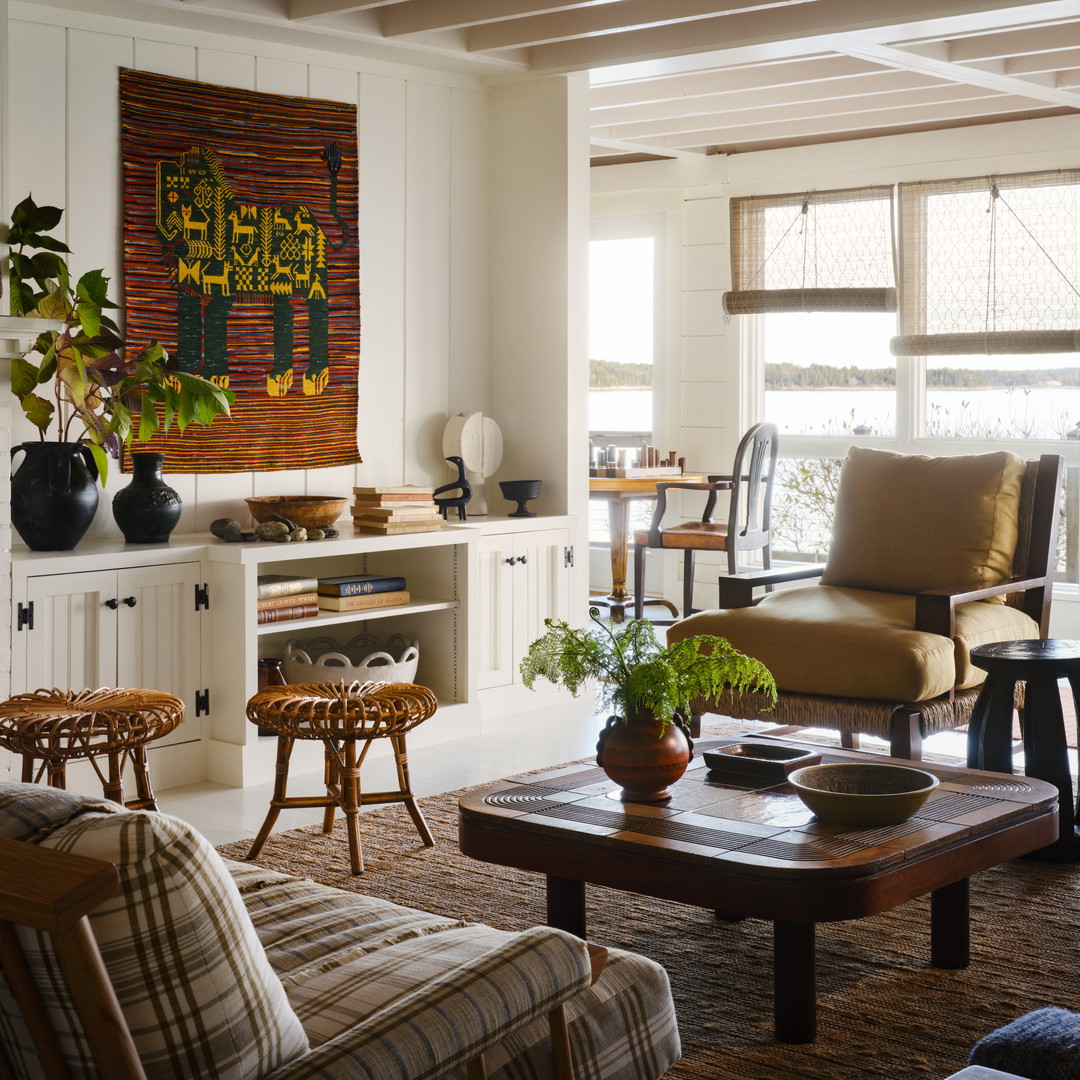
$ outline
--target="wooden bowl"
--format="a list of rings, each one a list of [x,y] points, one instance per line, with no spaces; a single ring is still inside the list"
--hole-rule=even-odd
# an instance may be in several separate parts
[[[272,496],[250,497],[245,500],[256,523],[271,521],[274,514],[289,520],[297,527],[310,528],[322,528],[335,524],[349,500],[345,497],[296,495],[292,496]]]
[[[868,763],[839,763],[809,766],[790,773],[788,779],[805,805],[821,820],[858,827],[870,827],[903,823],[912,817],[922,806],[939,783],[938,778],[923,770],[886,764]]]

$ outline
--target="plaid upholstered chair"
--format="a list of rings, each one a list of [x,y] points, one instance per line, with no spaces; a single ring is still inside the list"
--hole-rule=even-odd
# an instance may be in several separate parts
[[[825,564],[720,577],[720,608],[695,614],[668,629],[668,643],[698,634],[718,634],[771,669],[781,694],[775,710],[763,715],[753,699],[736,697],[702,706],[734,717],[776,720],[776,733],[808,727],[839,729],[843,746],[856,747],[860,733],[889,739],[891,756],[919,759],[923,736],[967,723],[985,673],[970,663],[970,649],[983,643],[1047,637],[1063,463],[1059,455],[1028,462],[1008,452],[937,458],[852,447],[843,465],[828,557]],[[821,576],[818,584],[782,589],[755,600],[754,589]]]
[[[582,1075],[655,1080],[679,1057],[679,1041],[666,973],[649,959],[614,949],[597,951],[572,935],[543,926],[514,933],[466,923],[222,859],[194,829],[175,818],[37,785],[0,783],[0,1073],[8,1080],[377,1080],[471,1080],[528,1075],[569,1077],[577,1064]]]

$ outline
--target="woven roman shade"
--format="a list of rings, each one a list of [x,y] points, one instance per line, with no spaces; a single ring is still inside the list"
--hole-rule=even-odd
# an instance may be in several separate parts
[[[729,314],[817,311],[896,311],[897,297],[894,281],[893,231],[891,187],[875,187],[766,196],[737,197],[731,200],[731,245],[732,289],[723,295],[724,311]]]
[[[992,177],[979,177],[899,185],[901,334],[890,342],[896,356],[1058,353],[1080,351],[1080,186],[1080,170],[1057,170]]]

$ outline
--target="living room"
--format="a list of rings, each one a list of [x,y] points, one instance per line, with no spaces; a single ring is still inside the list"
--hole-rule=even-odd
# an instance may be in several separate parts
[[[446,662],[461,678],[439,731],[419,729],[410,745],[418,791],[432,794],[590,755],[595,741],[587,706],[554,692],[537,695],[511,681],[479,685],[477,658],[483,649],[481,558],[533,530],[555,530],[538,541],[561,558],[565,548],[579,553],[560,585],[569,613],[583,614],[588,587],[608,588],[606,547],[589,542],[586,285],[589,224],[647,217],[662,220],[667,272],[654,442],[677,448],[692,472],[727,467],[742,431],[765,416],[761,358],[751,354],[739,317],[724,317],[721,300],[729,275],[729,205],[732,197],[1076,167],[1077,112],[843,141],[589,167],[589,78],[581,73],[488,79],[455,56],[438,63],[391,43],[358,42],[212,4],[3,0],[8,93],[4,137],[4,215],[24,195],[65,209],[63,233],[78,271],[102,266],[123,303],[123,184],[117,71],[123,68],[272,94],[329,99],[357,106],[362,347],[358,379],[357,446],[362,463],[331,467],[165,474],[184,501],[183,518],[163,550],[124,551],[106,503],[130,478],[115,468],[88,536],[72,553],[28,556],[10,536],[3,575],[25,590],[29,579],[194,563],[228,595],[227,557],[205,556],[212,521],[243,516],[248,495],[350,494],[354,485],[441,485],[452,478],[441,443],[447,418],[478,411],[495,419],[503,434],[503,460],[486,484],[490,515],[474,514],[476,534],[456,542],[464,579],[453,599],[474,616],[457,624],[443,612],[425,616],[436,631],[463,634],[459,656]],[[164,748],[154,779],[167,809],[170,791],[184,791],[184,808],[201,799],[211,818],[236,814],[237,803],[215,801],[219,789],[241,790],[243,824],[214,842],[251,836],[265,809],[274,768],[272,740],[258,740],[236,707],[255,686],[254,660],[264,643],[223,604],[209,618],[225,629],[198,631],[198,660],[214,702],[199,736]],[[784,452],[839,458],[853,442],[914,452],[955,453],[956,442],[794,434]],[[27,663],[40,660],[12,626],[0,663],[4,694],[54,684],[54,668],[29,683]],[[510,522],[496,482],[529,476],[543,479],[537,522]],[[1054,637],[1080,637],[1080,600],[1074,580],[1056,590],[1050,625]],[[35,436],[7,401],[4,428],[13,446]],[[674,600],[682,590],[675,563],[654,572],[656,588]],[[711,565],[703,560],[697,601],[707,607],[716,587]],[[1080,441],[1055,443],[1070,470],[1080,467]],[[1037,456],[1045,442],[1009,443],[1022,456]],[[18,763],[4,754],[0,770],[17,778]],[[1014,1015],[1041,1003],[1015,998]],[[377,774],[392,764],[385,755],[371,762]],[[98,683],[72,674],[55,684]],[[484,764],[465,759],[466,739]],[[229,686],[228,669],[245,673]]]

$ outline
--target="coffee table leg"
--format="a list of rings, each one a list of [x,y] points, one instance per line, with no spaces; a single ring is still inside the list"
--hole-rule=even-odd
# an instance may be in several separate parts
[[[934,967],[945,969],[965,969],[970,963],[970,948],[969,879],[965,878],[950,885],[934,890],[931,894],[931,962]]]
[[[774,922],[774,1018],[776,1039],[786,1043],[804,1043],[813,1041],[816,1034],[815,939],[815,924],[811,922]]]
[[[581,881],[548,875],[546,888],[547,892],[547,921],[550,926],[566,931],[584,939],[586,934],[585,884]]]

